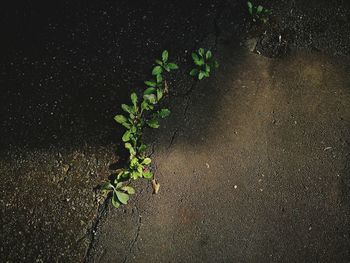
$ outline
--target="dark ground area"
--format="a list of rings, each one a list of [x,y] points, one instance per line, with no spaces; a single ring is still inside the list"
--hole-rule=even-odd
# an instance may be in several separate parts
[[[1,98],[1,109],[2,115],[0,144],[3,149],[12,146],[46,148],[50,145],[78,146],[85,142],[92,144],[104,144],[118,141],[120,133],[116,136],[112,118],[122,101],[126,100],[132,90],[142,90],[143,80],[148,77],[154,59],[160,56],[163,49],[168,49],[171,55],[185,55],[185,51],[192,50],[208,31],[211,16],[215,15],[216,2],[190,3],[181,3],[149,1],[138,2],[122,1],[57,1],[53,3],[45,1],[26,1],[5,5],[1,10],[3,39],[1,49],[1,86],[3,90]]]
[[[187,52],[194,49],[209,30],[216,8],[216,2],[191,3],[167,1],[145,1],[141,2],[119,1],[18,1],[1,4],[1,32],[4,37],[1,43],[0,83],[1,91],[0,111],[1,121],[0,137],[1,155],[1,238],[0,261],[12,261],[57,260],[82,261],[90,242],[92,227],[97,210],[99,198],[93,189],[113,172],[108,167],[119,159],[116,153],[122,131],[114,122],[113,117],[120,109],[120,104],[128,99],[132,90],[139,91],[143,90],[143,80],[148,78],[154,59],[160,56],[163,49],[168,49],[172,58],[186,60]]]
[[[285,262],[350,262],[349,157],[350,85],[350,3],[345,1],[261,1],[274,12],[268,27],[251,24],[244,1],[212,1],[190,2],[156,1],[79,1],[41,2],[23,1],[1,4],[1,32],[3,36],[0,55],[1,93],[0,109],[1,123],[0,137],[1,207],[0,261],[21,262],[46,261],[137,262]],[[155,171],[162,185],[160,195],[152,196],[150,186],[144,182],[138,188],[138,194],[128,206],[118,210],[102,204],[94,188],[112,172],[108,167],[119,159],[116,150],[122,130],[114,124],[113,117],[132,90],[143,91],[142,81],[148,78],[152,62],[165,48],[181,67],[171,84],[171,97],[168,103],[173,113],[160,131],[146,136],[154,147]],[[220,62],[221,66],[214,78],[196,85],[188,76],[190,52],[200,46],[213,49]]]

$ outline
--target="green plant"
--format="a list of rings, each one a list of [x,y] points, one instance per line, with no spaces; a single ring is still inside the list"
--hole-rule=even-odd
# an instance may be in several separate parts
[[[254,22],[258,21],[262,21],[264,23],[268,22],[270,14],[271,14],[271,10],[267,9],[260,5],[256,6],[253,5],[252,2],[248,1],[247,3],[248,9],[249,14],[252,16]]]
[[[152,73],[152,75],[156,78],[155,80],[151,80],[145,81],[145,83],[148,87],[155,88],[161,88],[163,84],[163,78],[162,73],[165,72],[169,72],[172,70],[178,69],[178,66],[174,63],[168,62],[168,51],[164,50],[162,54],[162,59],[160,60],[155,60],[155,61],[157,65],[153,68]]]
[[[209,50],[205,51],[203,48],[199,48],[196,52],[192,53],[192,57],[195,65],[196,67],[191,70],[190,75],[195,77],[199,79],[197,80],[202,80],[203,78],[211,76],[210,75],[210,73],[213,67],[217,68],[218,66],[218,62],[212,58],[212,52]]]
[[[129,195],[134,194],[135,190],[130,185],[131,179],[136,180],[141,178],[150,179],[154,178],[150,168],[151,159],[145,155],[147,147],[142,141],[142,137],[143,131],[146,125],[152,128],[159,128],[159,120],[168,117],[171,111],[165,108],[161,109],[157,109],[158,104],[163,97],[168,92],[168,88],[164,74],[178,68],[177,64],[168,62],[168,51],[164,50],[162,54],[162,60],[156,60],[157,65],[152,69],[152,74],[157,80],[145,81],[145,84],[149,87],[144,90],[142,100],[133,92],[130,97],[131,101],[131,105],[122,104],[121,108],[127,114],[123,115],[115,115],[114,120],[126,128],[126,130],[121,139],[124,143],[124,147],[129,151],[129,159],[127,164],[123,169],[119,169],[115,178],[112,182],[108,182],[101,187],[105,193],[112,192],[112,204],[116,207],[127,203],[129,199]]]

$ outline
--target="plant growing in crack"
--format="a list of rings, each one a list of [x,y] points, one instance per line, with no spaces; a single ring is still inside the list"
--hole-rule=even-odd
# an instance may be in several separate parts
[[[178,69],[178,68],[177,64],[169,62],[168,63],[168,58],[169,56],[168,51],[164,50],[162,54],[162,59],[160,60],[156,59],[155,61],[157,65],[153,68],[152,73],[153,76],[155,76],[155,80],[151,80],[145,81],[145,83],[148,87],[161,89],[164,83],[163,82],[163,77],[162,73],[165,72],[169,72],[172,70]]]
[[[271,10],[263,7],[262,5],[254,6],[252,2],[250,1],[247,2],[248,10],[249,14],[251,15],[254,22],[261,21],[265,24],[266,23],[267,23],[271,14]]]
[[[209,50],[205,51],[203,48],[199,48],[196,52],[192,53],[192,55],[193,61],[196,67],[191,70],[190,75],[195,77],[199,79],[197,80],[202,80],[203,78],[211,76],[210,75],[210,73],[213,68],[218,68],[219,64],[218,63],[212,56],[212,52]]]
[[[123,126],[126,130],[122,137],[124,143],[124,147],[128,150],[129,154],[128,162],[124,168],[117,170],[116,178],[110,182],[105,183],[101,188],[106,194],[112,192],[112,205],[117,208],[122,204],[127,204],[130,195],[135,193],[134,187],[130,186],[132,180],[136,180],[142,178],[150,180],[154,177],[150,167],[152,161],[146,154],[147,147],[142,141],[142,137],[143,131],[146,125],[151,128],[159,128],[159,120],[170,116],[170,110],[165,108],[159,109],[159,103],[164,96],[168,91],[168,86],[165,78],[165,74],[179,68],[175,63],[168,62],[168,51],[163,51],[161,60],[156,60],[156,66],[152,69],[152,74],[156,80],[144,81],[148,87],[143,91],[142,101],[134,91],[130,97],[131,101],[131,105],[123,104],[120,106],[125,113],[124,115],[117,115],[114,117],[115,121]]]

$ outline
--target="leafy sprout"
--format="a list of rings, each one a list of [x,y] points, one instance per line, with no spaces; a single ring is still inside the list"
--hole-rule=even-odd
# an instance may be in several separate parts
[[[248,10],[249,14],[253,17],[253,21],[255,22],[258,21],[262,21],[263,23],[267,23],[271,14],[271,10],[268,9],[263,7],[262,5],[254,6],[252,2],[250,1],[247,2]]]
[[[209,50],[205,51],[203,48],[199,48],[196,52],[192,53],[192,55],[193,61],[196,67],[191,70],[190,75],[195,77],[199,80],[201,80],[206,77],[209,77],[211,72],[212,68],[217,68],[218,66],[218,62],[212,58],[212,52]]]
[[[156,60],[156,65],[152,70],[152,74],[156,80],[144,81],[147,87],[143,93],[142,99],[134,92],[130,94],[131,105],[122,104],[121,108],[126,113],[114,116],[115,121],[121,125],[126,129],[122,137],[125,147],[129,153],[129,159],[127,164],[124,168],[119,170],[114,180],[103,185],[102,189],[105,193],[112,192],[112,204],[117,208],[122,204],[127,204],[130,195],[136,192],[129,184],[131,180],[136,180],[142,178],[150,180],[154,177],[150,167],[152,160],[146,156],[145,151],[148,147],[141,141],[143,132],[146,125],[151,128],[158,128],[160,119],[167,118],[170,114],[170,110],[165,108],[157,109],[160,101],[167,92],[167,86],[164,74],[179,68],[176,64],[168,61],[169,57],[168,51],[163,51],[161,60]]]

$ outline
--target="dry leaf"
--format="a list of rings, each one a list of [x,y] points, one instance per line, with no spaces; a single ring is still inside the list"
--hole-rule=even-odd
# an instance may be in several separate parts
[[[160,186],[160,185],[155,178],[154,180],[153,178],[152,182],[153,194],[157,194],[159,190]]]

